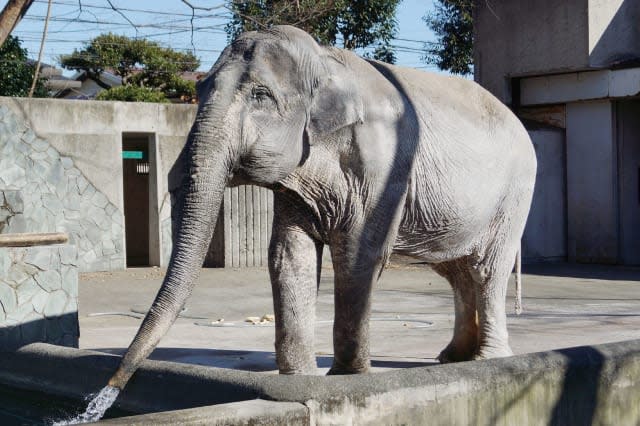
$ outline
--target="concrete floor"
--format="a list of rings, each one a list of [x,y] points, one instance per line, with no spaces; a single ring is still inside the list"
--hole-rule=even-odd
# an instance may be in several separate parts
[[[640,338],[640,269],[606,266],[553,264],[526,267],[523,279],[524,313],[518,317],[514,314],[513,286],[511,282],[507,303],[511,346],[516,354]],[[247,269],[203,269],[198,283],[182,317],[178,319],[151,358],[237,369],[276,372],[273,350],[274,328],[272,324],[255,325],[245,322],[246,317],[260,317],[273,312],[267,268]],[[401,260],[392,264],[385,272],[375,290],[373,298],[371,354],[375,370],[427,365],[436,362],[434,358],[450,339],[453,325],[453,303],[451,291],[446,281],[425,266]],[[141,268],[118,272],[80,274],[80,348],[122,354],[140,325],[140,319],[128,315],[145,311],[151,303],[165,273],[157,268]],[[318,365],[324,372],[330,367],[332,350],[331,336],[333,271],[325,267],[319,292],[316,329]]]

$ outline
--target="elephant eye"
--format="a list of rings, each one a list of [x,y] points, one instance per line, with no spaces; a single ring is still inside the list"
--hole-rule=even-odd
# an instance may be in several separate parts
[[[273,101],[273,96],[271,92],[267,87],[263,86],[256,86],[252,88],[251,95],[252,99],[260,103],[267,101]]]

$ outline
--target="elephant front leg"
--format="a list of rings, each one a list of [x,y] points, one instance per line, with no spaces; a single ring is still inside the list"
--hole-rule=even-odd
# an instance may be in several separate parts
[[[373,284],[377,280],[384,265],[384,256],[359,255],[355,260],[353,255],[339,247],[332,251],[332,256],[335,275],[335,285],[334,304],[335,308],[333,334],[334,354],[333,364],[328,374],[333,375],[365,373],[370,369],[370,339],[369,326],[371,307],[371,296]]]
[[[314,347],[315,308],[320,275],[320,268],[323,245],[312,238],[299,228],[288,226],[283,223],[287,215],[280,215],[276,212],[271,242],[269,250],[269,269],[272,286],[276,332],[276,359],[280,374],[315,374],[317,368]]]

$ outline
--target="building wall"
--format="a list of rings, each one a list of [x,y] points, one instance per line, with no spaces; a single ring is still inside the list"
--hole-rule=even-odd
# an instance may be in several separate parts
[[[489,2],[479,1],[474,11],[474,25],[475,42],[474,47],[475,79],[505,103],[512,104],[511,78],[516,77],[559,73],[609,67],[618,64],[640,59],[640,32],[637,27],[640,20],[640,3],[636,0],[569,0],[560,2],[555,0],[497,0]]]
[[[122,156],[122,132],[138,132],[152,134],[157,168],[154,178],[157,190],[156,205],[152,205],[160,247],[156,247],[164,264],[171,249],[166,234],[171,228],[167,175],[183,145],[194,118],[196,107],[189,105],[154,104],[132,104],[117,102],[70,101],[69,100],[0,98],[0,190],[18,190],[24,201],[23,212],[24,220],[4,228],[2,232],[67,232],[78,249],[78,264],[81,271],[115,270],[125,268]]]
[[[80,271],[100,271],[124,269],[126,265],[123,162],[122,155],[123,136],[148,140],[149,184],[149,264],[167,267],[172,248],[172,195],[184,181],[184,159],[179,160],[196,113],[196,106],[187,105],[7,98],[0,97],[0,232],[67,232],[70,236],[70,242],[78,247],[78,264]],[[239,267],[264,265],[271,231],[273,200],[271,192],[265,189],[244,186],[225,190],[223,209],[208,259],[208,266],[228,266]]]
[[[50,141],[37,135],[28,124],[22,111],[12,103],[0,105],[0,188],[17,192],[23,200],[21,220],[13,220],[3,229],[3,233],[64,231],[69,234],[71,242],[77,246],[82,270],[100,270],[121,269],[123,265],[122,238],[122,217],[117,205],[109,200],[103,191],[98,190],[77,165],[73,158],[57,150]]]
[[[532,205],[528,218],[522,241],[522,257],[524,262],[530,263],[534,262],[565,261],[567,256],[566,243],[567,239],[566,218],[565,146],[565,133],[564,129],[548,126],[527,126],[535,149],[538,165]]]
[[[567,105],[566,131],[567,143],[567,203],[568,225],[568,257],[570,261],[594,263],[616,263],[618,259],[618,229],[617,152],[615,134],[613,102],[606,100],[600,101],[573,103]]]
[[[558,72],[588,67],[588,25],[587,0],[569,0],[560,2],[556,0],[498,0],[489,2],[477,1],[474,13],[474,23],[475,43],[474,48],[475,80],[504,102],[511,103],[511,95],[509,77],[515,75],[543,73],[551,71]]]
[[[619,66],[631,62],[637,62],[640,58],[640,2],[636,0],[589,0],[589,66],[597,68],[607,68],[615,65]]]

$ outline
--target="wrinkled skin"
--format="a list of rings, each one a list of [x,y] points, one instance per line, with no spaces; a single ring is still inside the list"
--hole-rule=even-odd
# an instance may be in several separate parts
[[[225,185],[255,184],[274,189],[274,225],[268,257],[276,320],[276,354],[280,373],[315,373],[314,338],[315,307],[323,244],[330,246],[335,272],[334,362],[329,374],[361,373],[369,369],[369,319],[372,288],[392,251],[420,258],[449,280],[454,291],[455,323],[453,339],[440,355],[442,363],[510,355],[505,314],[506,287],[530,205],[537,164],[529,137],[517,118],[502,104],[473,82],[396,67],[358,57],[351,52],[318,46],[308,34],[291,27],[277,27],[267,32],[247,33],[227,47],[207,77],[198,84],[200,108],[187,143],[188,171],[180,204],[180,220],[171,261],[162,288],[110,384],[121,388],[166,332],[190,293],[209,245]]]

